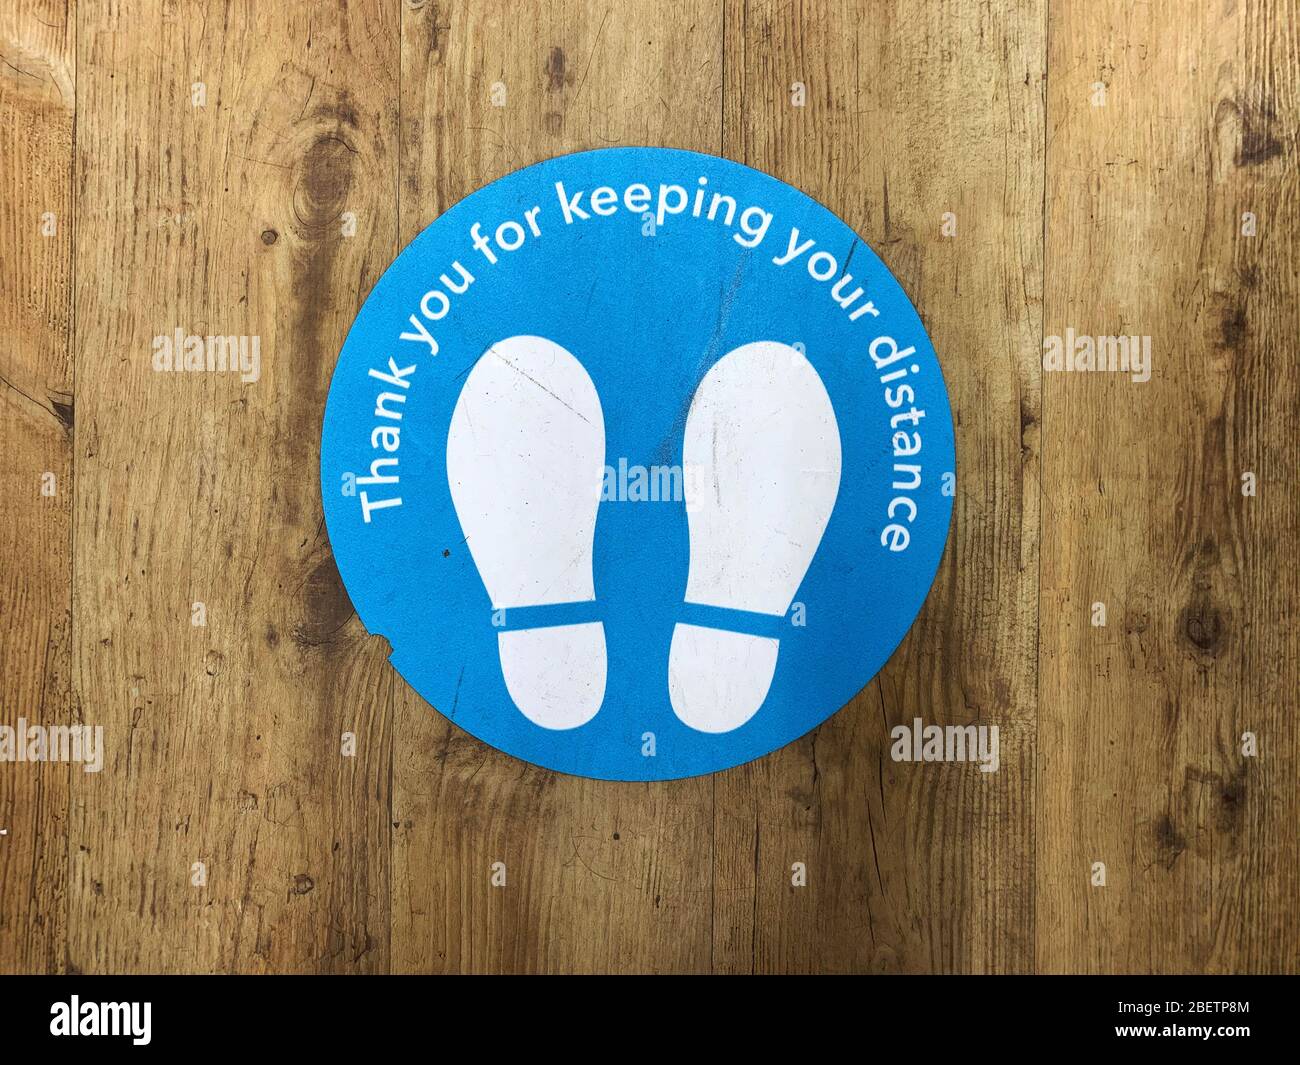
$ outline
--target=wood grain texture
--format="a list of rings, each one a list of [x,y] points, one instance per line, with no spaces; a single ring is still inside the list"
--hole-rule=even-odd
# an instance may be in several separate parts
[[[5,5],[0,15],[0,317],[0,573],[0,723],[16,726],[18,717],[51,725],[70,725],[78,720],[71,684],[72,476],[74,411],[72,350],[73,144],[76,39],[72,13],[62,3],[39,1]],[[0,774],[0,856],[0,970],[60,971],[64,968],[68,890],[67,830],[70,768],[66,765],[4,765]]]
[[[1300,84],[1294,3],[1064,5],[1050,40],[1046,333],[1151,336],[1151,380],[1142,384],[1116,373],[1047,374],[1039,717],[1038,966],[1045,970],[1172,972],[1295,971],[1300,965],[1297,727],[1296,546],[1300,541],[1295,494],[1300,381],[1297,365],[1297,125]],[[1090,886],[1093,862],[1106,865],[1106,888]],[[1259,756],[1242,756],[1246,731],[1258,736]],[[1259,494],[1243,496],[1242,473],[1255,473]],[[1093,603],[1106,606],[1106,626],[1093,626]],[[1257,235],[1242,235],[1247,211],[1257,216]]]
[[[0,499],[0,719],[103,724],[106,768],[0,764],[0,972],[12,972],[1300,971],[1300,758],[1297,546],[1300,22],[1294,1],[842,4],[749,0],[303,3],[22,0],[0,12]],[[948,549],[925,609],[883,673],[823,727],[765,759],[710,778],[655,784],[605,784],[538,770],[480,744],[414,696],[351,610],[323,528],[318,471],[320,420],[333,365],[356,310],[398,250],[451,205],[492,179],[554,154],[613,144],[656,144],[720,154],[766,171],[817,197],[871,243],[915,302],[942,361],[957,423],[957,495]],[[890,728],[912,721],[1000,726],[1002,768],[892,762]],[[1041,370],[1042,340],[1066,332],[1153,336],[1152,380]],[[185,334],[259,337],[259,378],[152,370],[155,336]],[[490,887],[492,862],[506,864],[507,888]],[[790,885],[795,861],[807,863],[808,887]]]
[[[71,822],[69,964],[81,970],[364,970],[388,968],[391,725],[397,683],[381,643],[366,637],[340,584],[322,524],[318,483],[319,422],[334,360],[358,304],[397,250],[395,221],[398,27],[392,4],[351,4],[321,17],[309,6],[258,5],[193,8],[124,3],[87,8],[79,25],[78,210],[88,233],[76,251],[79,428],[74,607],[76,681],[86,715],[115,737],[104,772],[76,782]],[[238,374],[153,372],[153,338],[178,328],[187,334],[260,336],[260,379],[244,384]],[[357,757],[339,757],[344,731],[357,735]],[[355,213],[358,233],[345,239],[339,219]],[[206,866],[206,886],[193,884],[195,862]],[[206,625],[193,625],[194,603],[204,604]]]

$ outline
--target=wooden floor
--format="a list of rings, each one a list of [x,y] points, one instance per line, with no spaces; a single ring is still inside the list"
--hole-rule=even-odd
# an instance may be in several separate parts
[[[100,774],[61,764],[0,765],[0,971],[215,971],[1215,972],[1300,970],[1300,359],[1300,13],[1294,0],[745,2],[433,2],[263,3],[7,0],[0,9],[0,721],[103,725],[108,754]],[[805,190],[837,212],[879,252],[916,303],[942,361],[956,414],[959,482],[950,546],[924,612],[885,671],[817,732],[760,761],[707,779],[615,785],[560,776],[500,755],[451,725],[408,690],[350,608],[323,527],[317,468],[322,407],[341,342],[363,298],[399,249],[450,205],[494,178],[557,153],[616,143],[685,147],[742,160]],[[262,336],[262,379],[152,373],[151,338],[176,329]],[[1002,768],[892,762],[889,728],[912,720],[999,725]],[[1042,371],[1045,336],[1150,335],[1152,378]],[[341,733],[356,733],[356,757],[340,757]],[[807,887],[791,886],[792,863],[807,863]]]

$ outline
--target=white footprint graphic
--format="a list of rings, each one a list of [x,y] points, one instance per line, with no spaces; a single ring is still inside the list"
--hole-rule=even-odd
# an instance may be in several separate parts
[[[540,336],[516,336],[492,345],[480,358],[468,376],[451,419],[447,447],[447,470],[453,502],[471,553],[495,609],[594,600],[593,543],[605,453],[604,419],[598,394],[584,367],[566,349]],[[595,622],[499,632],[498,648],[505,684],[517,708],[534,723],[547,729],[570,729],[588,722],[600,709],[606,689],[607,655],[603,624]]]
[[[688,414],[683,447],[684,484],[690,541],[690,558],[686,602],[784,616],[819,546],[837,496],[841,471],[841,443],[832,404],[819,375],[803,354],[787,344],[767,341],[738,346],[713,366],[698,387]],[[678,622],[673,632],[669,665],[670,703],[679,719],[695,730],[711,733],[729,732],[747,722],[764,702],[774,676],[779,640]]]

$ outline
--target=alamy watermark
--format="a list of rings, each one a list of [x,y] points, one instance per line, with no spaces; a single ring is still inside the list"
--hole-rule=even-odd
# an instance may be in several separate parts
[[[256,382],[260,376],[260,335],[202,335],[188,334],[178,325],[171,334],[155,336],[152,341],[152,368],[158,372],[238,372],[243,383]]]
[[[1078,372],[1128,372],[1134,382],[1144,383],[1151,378],[1151,337],[1134,335],[1122,336],[1103,336],[1079,335],[1071,328],[1067,328],[1064,337],[1057,335],[1045,336],[1043,342],[1043,370],[1047,372],[1063,371]]]
[[[16,726],[0,725],[0,762],[68,762],[81,763],[86,773],[97,773],[103,769],[103,727],[86,725],[56,726],[29,725],[24,717],[19,717]]]
[[[49,1031],[52,1036],[93,1036],[130,1037],[133,1045],[143,1046],[151,1043],[151,1002],[117,1002],[81,1001],[78,995],[72,995],[68,1001],[56,1001],[51,1005]]]
[[[619,457],[616,465],[605,465],[602,469],[600,502],[685,502],[690,510],[691,500],[700,499],[699,489],[705,487],[704,471],[698,467],[684,468],[680,465],[652,465],[630,464],[626,457]]]
[[[891,728],[890,736],[894,741],[890,753],[894,762],[978,762],[981,772],[996,772],[1000,765],[1000,746],[998,726],[972,725],[924,725],[921,718],[915,718],[911,726],[904,724]]]

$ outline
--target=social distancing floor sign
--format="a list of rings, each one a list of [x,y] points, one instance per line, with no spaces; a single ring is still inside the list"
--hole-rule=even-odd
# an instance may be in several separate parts
[[[714,772],[761,756],[810,731],[861,691],[900,643],[927,595],[947,540],[955,475],[952,419],[942,373],[919,316],[885,265],[838,217],[801,192],[761,172],[711,156],[669,149],[617,148],[562,156],[516,172],[473,193],[425,229],[385,272],[359,313],[336,367],[324,419],[321,470],[325,517],[339,570],[364,626],[390,640],[394,668],[437,710],[494,748],[551,769],[605,779],[656,780]]]

